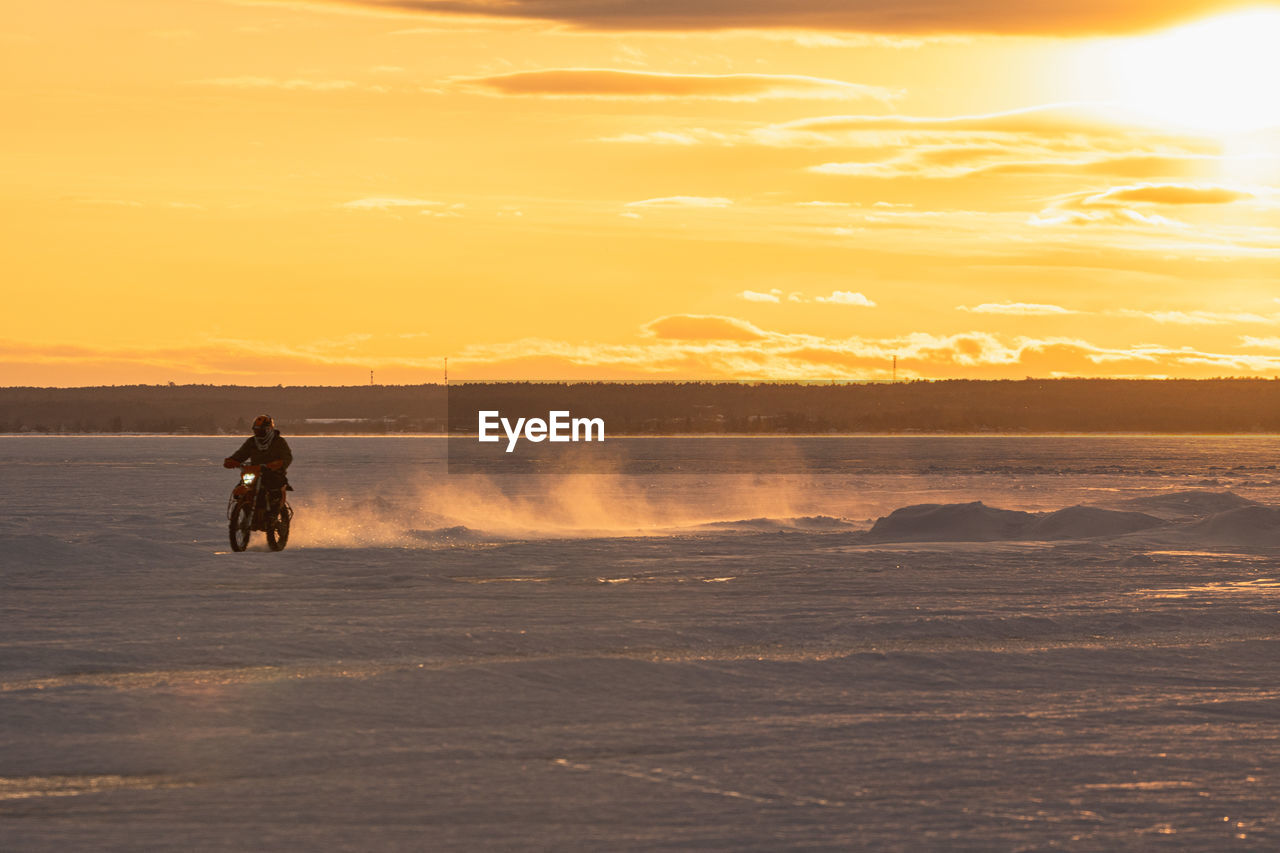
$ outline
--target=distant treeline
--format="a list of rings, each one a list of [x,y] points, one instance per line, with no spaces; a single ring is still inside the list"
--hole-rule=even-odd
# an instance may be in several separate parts
[[[194,385],[71,387],[67,388],[0,388],[0,432],[71,433],[248,433],[257,414],[272,414],[280,430],[289,434],[366,433],[442,431],[445,427],[445,391],[442,385],[398,386],[286,386],[264,387]]]
[[[640,383],[475,383],[443,385],[337,387],[137,386],[70,388],[0,388],[0,432],[61,433],[247,433],[254,415],[268,412],[285,434],[474,432],[478,409],[495,409],[509,417],[546,417],[548,410],[568,410],[576,417],[603,417],[609,434],[921,432],[1280,432],[1280,381],[1268,379],[1164,380],[1030,379],[1017,381],[957,380],[864,384],[664,382]]]

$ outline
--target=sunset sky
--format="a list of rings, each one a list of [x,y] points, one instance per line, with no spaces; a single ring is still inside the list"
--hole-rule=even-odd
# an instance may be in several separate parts
[[[1105,3],[776,0],[47,0],[12,5],[0,30],[4,134],[0,136],[5,311],[0,312],[0,386],[152,383],[351,384],[439,382],[446,356],[452,379],[887,379],[896,354],[899,378],[1280,375],[1280,6],[1193,1]]]

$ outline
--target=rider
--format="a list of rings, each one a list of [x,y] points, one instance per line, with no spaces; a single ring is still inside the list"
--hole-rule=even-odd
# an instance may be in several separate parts
[[[268,491],[269,500],[273,501],[277,491],[282,502],[289,487],[286,472],[292,460],[292,454],[288,444],[275,428],[273,420],[270,415],[260,415],[253,421],[253,435],[244,442],[236,452],[224,460],[224,467],[237,468],[247,460],[251,464],[263,466],[263,485]]]

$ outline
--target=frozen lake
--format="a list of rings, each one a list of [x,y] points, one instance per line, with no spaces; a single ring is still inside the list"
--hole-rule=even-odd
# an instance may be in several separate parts
[[[293,437],[296,522],[287,551],[229,553],[224,506],[235,476],[219,466],[238,437],[0,437],[0,849],[401,850],[1164,850],[1277,849],[1280,838],[1280,440],[1270,437],[909,437],[808,439],[801,453],[785,439],[656,439],[805,460],[769,474],[445,476],[440,438]]]

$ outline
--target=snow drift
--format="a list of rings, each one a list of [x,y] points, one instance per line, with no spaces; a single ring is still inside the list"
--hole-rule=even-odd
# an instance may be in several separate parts
[[[1199,543],[1217,545],[1257,546],[1280,546],[1280,508],[1257,505],[1246,505],[1215,514],[1208,518],[1190,525],[1187,531],[1189,540]]]
[[[1248,506],[1258,506],[1257,502],[1243,497],[1231,491],[1219,492],[1200,490],[1187,490],[1135,498],[1125,501],[1124,505],[1168,519],[1183,518],[1204,518],[1214,514]]]
[[[921,504],[901,508],[877,520],[869,532],[868,538],[874,541],[993,541],[1018,538],[1036,517],[1031,513],[989,507],[979,501],[960,504]]]
[[[1166,524],[1164,520],[1145,513],[1105,509],[1091,506],[1077,505],[1046,514],[1034,520],[1024,532],[1024,538],[1043,540],[1079,539],[1103,536],[1116,536],[1148,529]]]
[[[954,504],[921,504],[901,508],[877,520],[866,536],[872,542],[913,542],[1048,541],[1116,537],[1148,531],[1208,544],[1280,545],[1280,509],[1265,507],[1231,493],[1186,492],[1139,499],[1179,521],[1143,512],[1079,505],[1045,513],[1035,513],[991,507],[979,501]]]

